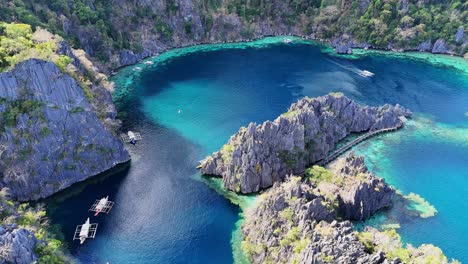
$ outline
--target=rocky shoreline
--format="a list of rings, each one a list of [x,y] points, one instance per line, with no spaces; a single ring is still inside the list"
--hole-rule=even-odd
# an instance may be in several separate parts
[[[362,232],[354,232],[353,225],[349,220],[360,220],[371,217],[376,211],[390,207],[396,191],[382,179],[369,172],[362,157],[355,156],[352,152],[345,157],[338,160],[330,171],[318,166],[311,167],[304,177],[290,176],[282,183],[275,183],[273,187],[260,196],[260,200],[255,207],[249,209],[245,214],[245,221],[242,227],[243,240],[242,247],[252,263],[417,263],[427,263],[430,259],[437,263],[450,263],[439,248],[431,245],[423,245],[418,248],[403,245],[398,235],[394,230],[380,231],[374,228],[368,228]]]
[[[225,188],[240,193],[254,193],[271,186],[276,182],[282,181],[289,174],[301,174],[306,167],[323,159],[334,149],[337,143],[351,133],[355,133],[402,126],[401,116],[408,117],[412,115],[410,111],[398,105],[394,106],[371,107],[359,105],[340,93],[336,93],[316,98],[303,98],[289,108],[288,112],[283,114],[273,121],[267,121],[259,125],[251,123],[246,127],[241,128],[238,133],[231,137],[228,143],[219,151],[202,161],[199,167],[201,174],[222,176]]]
[[[390,45],[385,49],[373,46],[367,43],[363,43],[352,40],[350,36],[345,34],[332,39],[324,39],[300,34],[290,33],[281,33],[279,34],[272,34],[260,35],[253,38],[246,39],[242,38],[226,41],[201,41],[191,42],[173,46],[161,48],[155,51],[149,51],[142,53],[135,53],[129,50],[125,50],[120,53],[119,65],[107,69],[102,68],[102,70],[106,70],[109,74],[113,74],[120,69],[129,66],[139,63],[146,59],[150,58],[171,50],[181,48],[187,48],[200,45],[219,44],[250,42],[270,37],[294,37],[315,42],[332,47],[337,54],[353,54],[353,49],[359,49],[383,51],[404,53],[405,52],[417,52],[433,54],[444,54],[468,59],[468,54],[458,54],[449,50],[443,40],[435,43],[429,42],[422,43],[416,47],[412,47],[395,49]]]

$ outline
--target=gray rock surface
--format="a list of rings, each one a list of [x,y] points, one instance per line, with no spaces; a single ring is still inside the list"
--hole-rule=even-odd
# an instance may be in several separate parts
[[[370,173],[362,162],[362,157],[357,157],[352,153],[345,158],[340,159],[332,178],[327,181],[316,181],[312,178],[303,179],[292,176],[282,183],[277,183],[262,195],[257,205],[246,212],[245,219],[242,229],[244,241],[242,246],[253,263],[364,263],[386,263],[385,255],[381,252],[369,253],[365,246],[360,242],[354,233],[352,224],[348,221],[337,222],[338,216],[345,220],[369,217],[379,209],[390,205],[394,190],[381,179]],[[351,202],[343,204],[341,198],[344,194],[348,194]],[[360,191],[354,190],[365,190],[365,195]],[[359,205],[355,206],[357,200]]]
[[[429,38],[429,40],[427,40],[419,44],[417,49],[418,51],[431,52],[432,50],[432,42]]]
[[[15,223],[14,225],[0,226],[0,263],[29,264],[33,262],[38,259],[34,251],[37,241],[34,235],[30,231],[23,228],[19,228]]]
[[[455,42],[460,43],[462,43],[464,40],[464,27],[459,27],[455,35]]]
[[[378,252],[369,254],[363,244],[358,239],[354,233],[351,222],[346,221],[344,222],[340,222],[328,223],[322,222],[314,227],[316,231],[312,235],[311,243],[307,246],[302,255],[299,263],[303,264],[324,263],[345,263],[368,264],[389,263],[382,252]]]
[[[287,113],[282,115],[273,121],[267,121],[259,125],[251,122],[247,128],[241,128],[238,133],[232,136],[227,144],[219,151],[202,161],[199,167],[202,174],[222,176],[225,188],[242,193],[251,193],[270,187],[275,182],[283,180],[288,173],[297,174],[303,172],[306,166],[314,163],[326,157],[330,151],[334,149],[337,142],[353,132],[361,132],[391,127],[401,126],[402,122],[398,116],[410,116],[411,112],[399,105],[393,106],[372,107],[360,105],[341,94],[333,94],[312,99],[308,98],[302,99],[292,105]]]
[[[334,164],[335,175],[341,179],[338,188],[337,198],[339,202],[339,206],[338,210],[340,214],[344,219],[355,220],[362,220],[370,217],[377,211],[383,208],[389,207],[392,203],[392,199],[395,194],[395,190],[382,179],[369,172],[365,164],[363,156],[357,156],[352,152],[345,157],[339,160]]]
[[[52,63],[32,59],[17,65],[12,71],[0,73],[0,122],[3,129],[0,133],[0,145],[4,146],[5,150],[1,155],[0,166],[0,188],[10,187],[12,198],[20,200],[34,200],[48,196],[75,183],[102,172],[129,160],[129,155],[122,144],[100,121],[82,89],[73,78],[63,73]]]
[[[446,43],[445,40],[441,39],[438,39],[434,44],[433,48],[432,49],[432,53],[436,53],[434,54],[441,53],[446,53],[448,52],[448,48]]]

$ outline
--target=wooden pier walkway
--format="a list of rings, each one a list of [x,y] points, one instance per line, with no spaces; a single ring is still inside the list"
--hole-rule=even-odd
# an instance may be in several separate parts
[[[320,166],[323,166],[335,159],[348,150],[354,146],[367,139],[378,134],[386,132],[394,131],[398,129],[403,125],[401,124],[398,125],[394,127],[393,127],[370,131],[367,133],[359,137],[338,149],[331,154],[325,158],[317,162],[316,164]]]

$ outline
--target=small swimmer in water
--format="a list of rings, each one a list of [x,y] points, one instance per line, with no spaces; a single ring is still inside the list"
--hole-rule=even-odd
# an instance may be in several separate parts
[[[178,111],[178,113],[179,115],[182,111],[180,108]]]

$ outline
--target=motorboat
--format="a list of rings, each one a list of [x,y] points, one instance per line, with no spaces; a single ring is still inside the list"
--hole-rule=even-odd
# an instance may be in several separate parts
[[[358,73],[360,76],[365,77],[371,77],[375,75],[375,74],[369,71],[365,70],[359,70]]]

